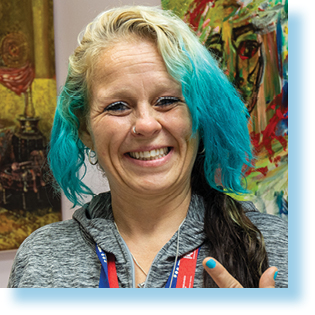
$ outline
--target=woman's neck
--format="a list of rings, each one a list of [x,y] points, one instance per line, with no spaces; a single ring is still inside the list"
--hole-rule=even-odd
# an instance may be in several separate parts
[[[176,194],[147,196],[132,194],[116,194],[115,191],[111,191],[112,197],[112,206],[114,218],[119,230],[125,238],[136,238],[134,239],[145,237],[149,238],[158,236],[160,238],[171,236],[176,232],[179,226],[186,216],[189,206],[191,198],[191,191],[189,186],[187,188]]]

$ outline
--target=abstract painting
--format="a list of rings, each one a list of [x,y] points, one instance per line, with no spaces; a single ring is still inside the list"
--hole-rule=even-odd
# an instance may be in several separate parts
[[[46,224],[61,220],[61,201],[54,195],[51,183],[51,177],[46,161],[48,141],[56,103],[56,92],[53,17],[53,0],[13,0],[9,1],[0,0],[0,115],[0,250],[16,249],[28,235],[36,229]]]
[[[218,62],[218,64],[237,89],[246,105],[250,115],[248,126],[255,156],[252,168],[247,171],[245,181],[252,194],[234,197],[240,200],[251,200],[261,212],[268,213],[287,219],[288,215],[288,0],[162,0],[163,9],[171,10],[187,23]]]

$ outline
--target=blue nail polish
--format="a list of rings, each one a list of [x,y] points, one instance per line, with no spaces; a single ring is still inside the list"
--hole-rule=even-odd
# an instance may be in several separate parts
[[[210,269],[211,269],[215,268],[216,264],[216,263],[213,259],[209,259],[206,263],[206,266]]]
[[[278,271],[276,271],[274,275],[274,279],[275,281],[278,274]]]

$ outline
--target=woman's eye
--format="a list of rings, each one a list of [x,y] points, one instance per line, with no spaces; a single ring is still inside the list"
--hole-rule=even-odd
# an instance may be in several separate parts
[[[115,102],[107,106],[104,111],[105,111],[109,112],[108,111],[120,113],[130,108],[128,106],[126,103],[122,102],[118,101],[120,102]]]
[[[160,97],[157,102],[156,105],[157,106],[161,107],[165,107],[173,105],[179,102],[181,102],[181,99],[177,97],[167,96],[163,97]]]

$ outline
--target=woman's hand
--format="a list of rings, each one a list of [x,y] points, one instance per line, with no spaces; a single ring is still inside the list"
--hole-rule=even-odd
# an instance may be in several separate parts
[[[234,278],[230,274],[218,261],[211,257],[208,257],[203,260],[203,266],[208,273],[220,288],[243,288],[241,284]],[[275,279],[278,272],[276,267],[270,267],[263,273],[260,279],[259,284],[259,288],[275,288]]]

